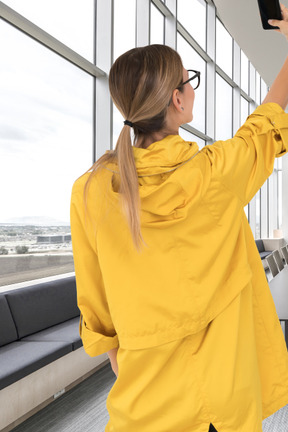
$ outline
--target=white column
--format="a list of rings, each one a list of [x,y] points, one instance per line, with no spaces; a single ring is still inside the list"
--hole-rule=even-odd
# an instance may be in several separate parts
[[[96,20],[96,65],[107,74],[103,77],[96,79],[96,127],[95,131],[96,137],[96,148],[95,153],[97,159],[104,154],[107,149],[112,149],[112,102],[110,96],[108,82],[108,76],[112,61],[112,39],[113,35],[112,18],[113,7],[112,0],[106,0],[104,1],[97,1]]]

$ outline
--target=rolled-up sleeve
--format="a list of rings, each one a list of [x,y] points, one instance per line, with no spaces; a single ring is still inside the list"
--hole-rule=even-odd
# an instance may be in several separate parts
[[[87,228],[83,195],[83,187],[78,187],[77,180],[73,186],[71,199],[70,216],[72,243],[74,262],[77,291],[77,300],[81,315],[80,316],[79,330],[85,351],[92,357],[99,355],[119,346],[118,338],[111,318],[102,278],[96,249],[93,237]]]
[[[206,146],[203,150],[209,158],[212,166],[212,171],[227,188],[237,195],[245,207],[261,187],[273,171],[275,158],[284,155],[288,150],[288,114],[285,113],[281,106],[276,103],[268,103],[258,106],[255,110],[247,119],[243,125],[237,132],[233,138],[225,141],[218,141],[211,145]]]

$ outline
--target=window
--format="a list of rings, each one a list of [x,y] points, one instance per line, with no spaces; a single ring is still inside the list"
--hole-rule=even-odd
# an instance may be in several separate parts
[[[177,12],[178,20],[203,49],[206,49],[206,2],[203,0],[177,0]]]
[[[135,47],[136,41],[136,0],[125,0],[125,8],[123,8],[123,3],[119,0],[114,0],[114,28],[113,53],[114,61],[123,53]],[[113,103],[113,148],[115,148],[118,137],[122,129],[124,119]]]
[[[249,114],[249,103],[245,98],[241,96],[241,125],[245,122]]]
[[[256,102],[259,106],[261,103],[261,78],[258,72],[256,70]]]
[[[218,74],[216,74],[216,109],[215,118],[216,116],[215,132],[216,140],[224,140],[232,138],[232,87]]]
[[[259,190],[256,195],[256,226],[255,235],[255,239],[259,239],[261,236],[261,204],[260,206],[261,191]]]
[[[18,281],[73,271],[73,263],[70,238],[69,209],[71,189],[74,181],[92,165],[94,154],[100,154],[104,147],[109,148],[115,147],[124,119],[114,106],[111,121],[109,100],[106,105],[109,116],[103,118],[99,115],[103,94],[103,85],[107,91],[110,60],[113,61],[123,53],[150,38],[150,43],[164,43],[164,31],[174,28],[173,33],[167,35],[166,43],[177,49],[186,68],[201,70],[201,85],[195,92],[194,117],[192,123],[180,128],[179,133],[184,140],[196,142],[200,149],[218,139],[224,140],[232,137],[233,130],[237,130],[256,106],[260,104],[267,94],[267,85],[244,53],[237,45],[218,17],[215,24],[209,25],[212,14],[207,15],[207,2],[203,0],[170,0],[166,2],[157,0],[142,3],[145,14],[142,22],[136,5],[138,0],[125,0],[125,9],[121,0],[110,2],[90,0],[83,2],[76,0],[42,0],[5,0],[5,4],[12,9],[11,16],[20,14],[56,39],[52,52],[36,41],[21,32],[24,23],[19,19],[19,30],[0,19],[0,38],[6,42],[1,46],[0,67],[1,78],[0,121],[1,132],[0,141],[2,168],[0,174],[1,184],[6,186],[1,189],[0,248],[17,259],[21,256],[15,253],[17,245],[23,253],[28,246],[28,252],[46,251],[49,258],[42,269],[32,272],[24,267],[15,275],[2,265],[0,271],[0,286]],[[267,237],[273,235],[273,230],[282,224],[282,158],[275,162],[275,170],[254,198],[244,209],[255,236]],[[102,53],[96,52],[97,72],[92,76],[86,60],[93,64],[96,44],[104,38],[95,22],[103,12],[106,27],[111,40],[104,44],[107,55],[103,62]],[[80,55],[78,67],[69,62],[61,49],[63,43]],[[60,257],[53,269],[48,263],[52,255]],[[207,41],[216,41],[209,46],[209,57],[206,49]],[[100,139],[102,131],[105,135],[105,145]],[[214,8],[213,2],[209,2],[209,8]],[[99,134],[99,118],[102,130]]]
[[[233,47],[232,38],[218,18],[216,20],[216,63],[228,76],[232,78],[232,71],[233,51]]]
[[[193,113],[193,119],[191,123],[191,126],[205,133],[205,110],[206,88],[205,84],[206,80],[206,62],[202,58],[184,38],[178,33],[177,38],[177,49],[182,59],[183,64],[186,69],[190,69],[199,70],[201,73],[201,79],[200,86],[196,89],[195,93],[195,97]]]
[[[179,134],[185,141],[192,142],[196,142],[199,148],[199,150],[203,148],[205,145],[205,141],[199,137],[188,131],[182,128],[180,128]]]
[[[114,0],[114,27],[113,56],[114,60],[122,54],[130,49],[135,48],[136,36],[136,0],[125,0],[125,7],[124,9],[122,0]]]
[[[246,94],[249,94],[249,62],[247,57],[241,49],[241,89],[245,91]]]
[[[262,103],[266,96],[268,91],[267,85],[261,77],[261,103]]]
[[[164,16],[159,10],[152,2],[151,4],[151,26],[150,43],[153,44],[164,44]]]
[[[5,0],[5,4],[14,9],[30,21],[50,34],[54,37],[80,54],[84,57],[93,62],[93,57],[94,11],[94,0],[86,0],[82,3],[81,0],[24,0]]]
[[[28,251],[37,254],[46,250],[55,253],[70,253],[70,271],[73,271],[73,261],[71,253],[71,238],[64,236],[70,234],[69,220],[71,188],[74,181],[92,165],[92,112],[93,78],[3,21],[0,21],[0,40],[9,40],[9,44],[3,44],[1,54],[1,81],[0,127],[2,132],[0,137],[1,159],[0,182],[7,187],[1,189],[1,222],[10,227],[8,231],[1,226],[1,245],[11,254],[15,255],[17,246],[28,247]],[[7,273],[9,269],[3,266],[0,275],[7,284]],[[23,270],[23,277],[35,278],[35,273],[27,272]],[[47,267],[41,274],[46,277],[52,270]],[[41,237],[46,236],[47,242],[39,243]],[[10,281],[15,280],[16,275],[10,274]],[[62,235],[61,243],[58,237]]]

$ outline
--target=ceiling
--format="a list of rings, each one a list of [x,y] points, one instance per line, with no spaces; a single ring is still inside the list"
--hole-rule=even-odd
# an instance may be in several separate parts
[[[268,86],[270,87],[273,81],[284,62],[288,54],[288,42],[283,35],[273,30],[263,30],[260,17],[257,0],[213,0],[217,10],[217,14],[226,28],[250,60],[255,68],[260,74]],[[288,0],[284,0],[286,4],[288,4]]]

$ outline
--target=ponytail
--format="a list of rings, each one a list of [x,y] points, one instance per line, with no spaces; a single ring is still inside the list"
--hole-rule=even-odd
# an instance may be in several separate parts
[[[133,127],[134,135],[134,145],[138,145],[138,140],[153,137],[153,133],[165,130],[167,111],[173,90],[177,88],[182,92],[181,84],[183,80],[183,67],[181,59],[178,53],[170,47],[163,45],[151,45],[145,47],[141,47],[130,50],[118,57],[112,66],[109,75],[109,88],[112,99],[115,105],[126,120],[118,139],[115,150],[107,152],[95,162],[90,175],[85,185],[84,194],[87,199],[87,189],[92,177],[100,167],[105,167],[106,163],[113,162],[118,164],[120,179],[119,193],[122,210],[127,220],[128,224],[136,250],[140,253],[142,244],[146,245],[141,233],[140,214],[140,201],[138,179],[131,139],[129,126]]]
[[[103,156],[98,159],[92,167],[92,171],[89,176],[84,188],[84,194],[85,206],[87,209],[87,193],[89,185],[95,173],[105,166],[108,163],[117,161],[120,175],[120,203],[124,214],[127,220],[135,247],[138,252],[141,252],[141,242],[145,243],[141,233],[140,220],[140,199],[137,173],[132,146],[130,132],[130,128],[125,125],[120,133],[115,150],[104,154]]]

